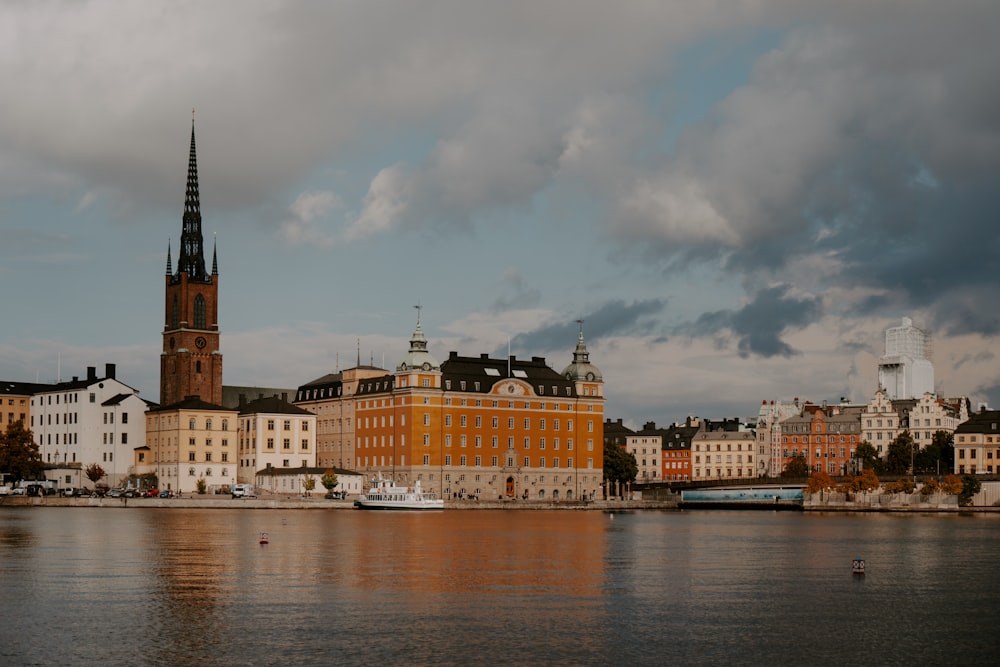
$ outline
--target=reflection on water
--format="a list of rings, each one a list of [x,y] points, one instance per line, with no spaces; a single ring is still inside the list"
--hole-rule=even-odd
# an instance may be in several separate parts
[[[780,512],[655,512],[609,515],[597,512],[448,511],[428,514],[221,509],[0,508],[0,664],[170,664],[243,665],[405,662],[416,664],[665,664],[872,664],[956,664],[986,664],[993,661],[1000,583],[992,570],[1000,545],[1000,516],[817,515]],[[849,567],[854,557],[866,558],[868,575],[853,578]],[[258,545],[261,530],[269,532],[270,544]]]

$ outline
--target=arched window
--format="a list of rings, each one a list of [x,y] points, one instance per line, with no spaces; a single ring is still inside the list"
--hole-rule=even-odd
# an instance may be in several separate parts
[[[171,320],[171,324],[172,328],[178,328],[180,320],[179,319],[179,304],[178,295],[174,294],[172,306]]]
[[[196,297],[194,303],[194,328],[199,329],[206,329],[206,312],[205,301],[202,295],[198,294]]]

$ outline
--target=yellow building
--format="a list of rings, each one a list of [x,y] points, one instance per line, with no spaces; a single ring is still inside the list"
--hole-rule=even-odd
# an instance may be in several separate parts
[[[207,493],[225,490],[236,481],[237,465],[238,411],[207,403],[194,395],[172,405],[150,408],[146,415],[146,437],[160,489],[192,494],[198,492],[199,480],[203,481]]]
[[[572,362],[559,374],[538,357],[527,360],[460,356],[454,352],[441,364],[430,354],[418,319],[408,353],[392,373],[371,367],[346,370],[338,382],[332,375],[301,386],[295,404],[318,413],[321,438],[332,444],[335,464],[362,471],[370,478],[378,474],[402,482],[420,480],[423,487],[445,496],[569,501],[598,495],[603,477],[603,379],[599,370],[591,364],[581,330]],[[320,466],[331,452],[321,445]],[[344,443],[349,432],[354,443]]]

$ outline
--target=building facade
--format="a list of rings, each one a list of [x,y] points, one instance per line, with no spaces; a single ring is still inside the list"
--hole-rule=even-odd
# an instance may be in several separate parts
[[[870,403],[866,405],[861,416],[862,438],[872,444],[881,457],[885,456],[892,441],[903,431],[909,431],[916,444],[922,448],[931,445],[936,431],[954,433],[958,425],[969,419],[969,401],[965,397],[945,399],[929,392],[925,393],[918,399],[890,399],[885,389],[880,387]]]
[[[884,354],[879,358],[878,371],[879,386],[884,388],[889,399],[910,399],[917,398],[928,392],[934,393],[934,372],[932,363],[929,359],[931,344],[930,333],[913,326],[913,320],[903,317],[900,326],[888,328],[885,332]]]
[[[529,360],[460,356],[453,351],[443,364],[430,354],[418,319],[408,353],[392,373],[369,368],[354,376],[348,389],[344,376],[311,383],[299,389],[296,403],[311,410],[328,410],[317,415],[320,420],[336,420],[331,444],[336,448],[349,427],[353,433],[353,467],[370,479],[381,473],[384,477],[405,483],[420,480],[423,487],[447,498],[470,497],[551,500],[573,500],[600,494],[603,472],[603,376],[591,362],[581,330],[572,362],[560,373],[547,366],[543,357]],[[349,406],[355,412],[349,426],[338,411]]]
[[[210,493],[225,491],[236,481],[237,463],[238,411],[206,402],[195,396],[167,406],[153,406],[146,412],[145,431],[160,489],[192,494],[202,492]]]
[[[265,397],[243,404],[239,410],[238,462],[237,483],[254,483],[259,471],[269,469],[316,468],[316,430],[317,416],[309,411],[289,403],[278,397]]]
[[[832,475],[845,475],[854,472],[854,453],[861,440],[861,413],[854,409],[847,412],[840,411],[839,407],[828,407],[806,404],[801,416],[790,418],[780,423],[782,438],[783,469],[793,457],[804,456],[810,471],[826,473]]]
[[[756,462],[758,475],[763,476],[777,477],[782,474],[785,461],[783,453],[781,429],[780,423],[787,419],[801,415],[801,406],[797,397],[791,402],[763,400],[758,414],[756,426],[757,457]]]
[[[706,428],[693,435],[691,449],[698,462],[693,467],[693,480],[720,479],[740,480],[757,478],[758,472],[755,461],[756,437],[753,432],[723,428]]]
[[[995,474],[1000,472],[1000,410],[988,410],[984,408],[970,416],[968,420],[958,426],[955,431],[955,451],[954,474]]]
[[[57,474],[61,477],[70,476],[69,486],[80,486],[93,484],[84,477],[87,466],[98,464],[106,474],[98,483],[119,486],[133,472],[133,450],[145,444],[145,430],[143,416],[148,404],[138,396],[138,391],[117,380],[115,364],[106,364],[105,375],[98,377],[95,367],[88,367],[86,378],[73,377],[70,381],[57,383],[35,394],[30,400],[30,428],[38,445],[43,463],[49,466],[64,465],[68,472]]]

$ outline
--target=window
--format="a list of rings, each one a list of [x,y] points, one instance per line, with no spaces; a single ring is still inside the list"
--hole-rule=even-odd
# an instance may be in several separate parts
[[[283,430],[286,431],[290,431],[291,429],[291,421],[289,420],[284,420],[283,423]]]
[[[467,465],[467,458],[465,455],[461,455],[460,458],[460,466],[464,466],[463,467]]]
[[[189,452],[189,460],[190,462],[194,462],[195,460],[195,452]]]
[[[121,418],[121,423],[123,424],[127,424],[128,422],[128,413],[122,413]]]
[[[425,454],[423,457],[423,465],[425,465],[425,466],[430,464],[430,459],[429,455]]]
[[[272,450],[274,449],[274,438],[267,438],[267,449]]]
[[[288,438],[284,438],[283,441],[283,449],[290,449],[290,439]]]
[[[275,427],[275,422],[273,419],[269,419],[268,421],[267,419],[267,430],[269,430],[273,431]]]
[[[452,425],[452,419],[451,415],[446,415],[445,418],[445,426],[447,427],[451,427]],[[424,425],[430,425],[428,424],[424,423],[426,424]]]
[[[194,303],[194,328],[201,329],[206,329],[206,306],[204,297],[200,294],[196,296]]]
[[[426,426],[430,426],[430,414],[428,413],[424,413],[423,418],[423,425]]]

